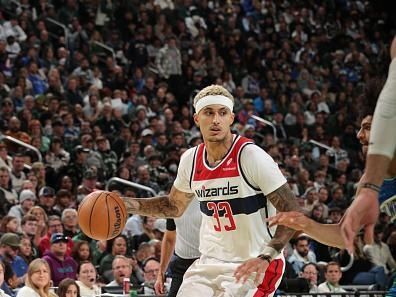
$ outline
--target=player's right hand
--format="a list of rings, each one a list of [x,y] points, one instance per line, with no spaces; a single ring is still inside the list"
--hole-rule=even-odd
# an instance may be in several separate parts
[[[360,228],[364,227],[364,240],[366,244],[372,244],[374,240],[374,227],[377,221],[379,214],[379,210],[378,193],[369,189],[359,189],[357,197],[353,201],[350,207],[346,211],[341,221],[341,232],[346,248],[350,254],[353,254],[354,250],[353,242],[356,235]]]
[[[157,276],[156,283],[155,281],[154,288],[156,295],[160,295],[165,294],[164,285],[164,280],[165,282],[164,275],[161,271],[160,271]]]
[[[295,230],[300,231],[304,231],[308,225],[309,221],[309,220],[303,213],[295,211],[290,211],[288,212],[280,212],[275,215],[275,216],[270,217],[265,221],[269,222],[269,227],[271,227],[275,225],[282,225]]]

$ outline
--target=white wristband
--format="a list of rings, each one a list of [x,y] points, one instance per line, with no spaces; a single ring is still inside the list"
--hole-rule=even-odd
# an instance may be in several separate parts
[[[387,81],[380,94],[374,114],[369,143],[368,154],[383,155],[391,159],[393,158],[396,147],[396,131],[395,133],[396,125],[396,59],[393,59],[390,65]]]

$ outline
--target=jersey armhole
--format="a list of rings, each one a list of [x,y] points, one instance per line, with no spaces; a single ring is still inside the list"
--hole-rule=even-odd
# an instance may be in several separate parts
[[[247,184],[253,189],[256,191],[260,191],[260,188],[256,187],[254,187],[248,179],[244,172],[243,171],[241,164],[241,157],[243,149],[248,145],[255,144],[253,143],[248,142],[244,144],[243,145],[240,149],[238,157],[238,168],[240,172],[242,177]]]
[[[189,185],[191,190],[192,190],[192,183],[193,175],[195,171],[196,163],[196,155],[199,147],[198,145],[195,149],[193,159],[192,169],[190,175]]]

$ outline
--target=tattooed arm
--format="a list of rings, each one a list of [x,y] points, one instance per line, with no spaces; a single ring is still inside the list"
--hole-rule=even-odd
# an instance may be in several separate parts
[[[152,198],[131,198],[125,197],[124,200],[128,213],[141,215],[145,216],[149,216],[165,218],[169,218],[178,217],[182,215],[194,196],[194,193],[186,193],[179,190],[174,186],[173,186],[170,191],[169,195],[156,197]]]
[[[290,189],[287,183],[286,183],[271,193],[267,195],[267,199],[274,205],[278,212],[293,211],[298,211],[302,212],[301,208],[300,208],[294,195]],[[282,249],[288,242],[295,233],[296,231],[292,229],[285,226],[278,226],[274,235],[268,246],[273,248],[277,251],[280,252]]]

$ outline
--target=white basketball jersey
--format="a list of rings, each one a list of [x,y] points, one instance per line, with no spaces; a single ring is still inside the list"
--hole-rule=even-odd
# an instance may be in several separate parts
[[[199,201],[202,214],[202,223],[200,231],[200,252],[204,255],[226,261],[237,262],[256,257],[272,237],[274,230],[270,230],[264,219],[275,214],[275,209],[266,199],[260,188],[253,186],[246,178],[240,164],[240,153],[246,145],[254,145],[251,140],[237,135],[228,153],[216,167],[209,167],[207,163],[205,145],[202,144],[195,148],[192,172],[190,180],[190,187]],[[253,158],[250,162],[256,162]]]

